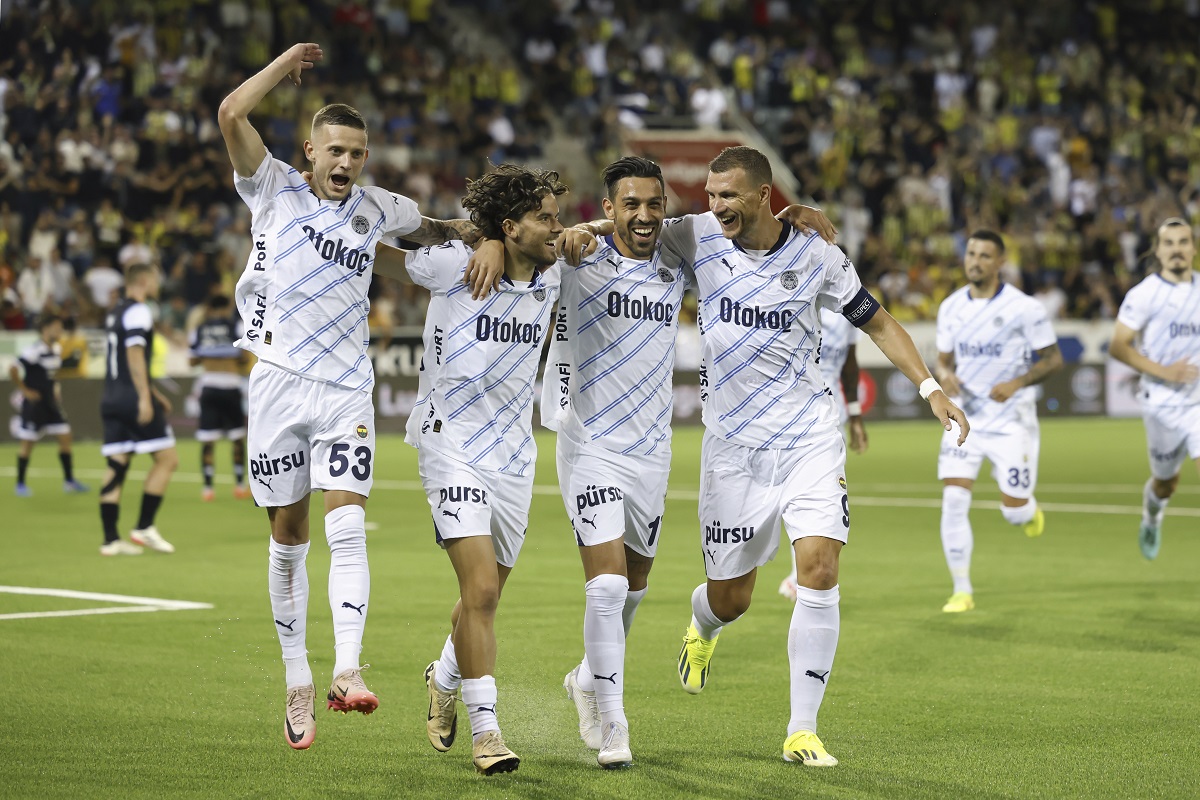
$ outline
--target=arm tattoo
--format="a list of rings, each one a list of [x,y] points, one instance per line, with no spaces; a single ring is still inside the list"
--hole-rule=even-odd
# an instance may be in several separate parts
[[[433,246],[454,240],[461,240],[472,248],[482,237],[482,232],[469,220],[462,219],[448,220],[438,220],[422,217],[421,225],[415,230],[403,237],[422,246]]]

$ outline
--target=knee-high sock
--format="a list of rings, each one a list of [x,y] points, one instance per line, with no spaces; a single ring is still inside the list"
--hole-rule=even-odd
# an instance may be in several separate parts
[[[1144,486],[1143,499],[1143,522],[1150,526],[1160,525],[1170,498],[1161,498],[1156,495],[1153,489],[1154,478],[1149,478]]]
[[[832,668],[840,630],[839,587],[819,591],[799,585],[789,631],[788,646],[790,673],[791,714],[788,726],[789,735],[801,730],[816,732],[817,716]]]
[[[365,510],[359,505],[346,505],[333,510],[325,516],[326,535],[331,553],[328,593],[332,616],[335,639],[335,676],[346,670],[358,668],[367,613],[370,590],[370,577],[367,559],[365,525]]]
[[[954,592],[972,593],[973,589],[970,579],[970,568],[973,545],[973,536],[969,518],[969,512],[972,492],[962,486],[944,486],[943,495],[941,526],[941,537],[945,556],[954,584]]]
[[[462,683],[462,679],[457,660],[452,635],[448,635],[439,659],[435,664],[434,681],[435,685],[442,691],[451,693],[458,690]]]
[[[485,675],[480,678],[462,680],[462,701],[467,708],[473,739],[488,731],[500,731],[496,710],[498,693],[494,676]]]
[[[1001,511],[1002,515],[1009,524],[1015,526],[1024,525],[1033,519],[1037,510],[1037,503],[1035,498],[1031,497],[1024,505],[1018,506],[1009,506],[1001,505]]]
[[[586,601],[584,623],[584,638],[587,660],[590,666],[602,726],[612,721],[628,727],[623,705],[623,687],[625,648],[625,636],[622,613],[628,591],[628,579],[622,575],[602,574],[585,583]]]
[[[281,646],[286,672],[286,683],[288,687],[310,685],[313,680],[307,660],[305,639],[309,584],[306,567],[306,558],[310,544],[283,545],[271,539],[269,551],[268,587],[275,626]]]
[[[708,596],[707,583],[702,583],[694,590],[692,596],[692,606],[693,614],[691,623],[703,639],[710,640],[717,637],[726,623],[717,617],[711,607]]]
[[[648,592],[648,587],[641,590],[628,591],[621,614],[623,627],[626,638],[628,638],[637,609]],[[581,689],[586,692],[594,692],[594,685],[593,672],[585,650],[584,655],[576,675]]]

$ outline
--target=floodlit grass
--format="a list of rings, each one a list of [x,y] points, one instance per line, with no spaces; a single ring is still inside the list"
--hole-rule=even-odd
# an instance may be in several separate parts
[[[692,588],[703,579],[695,507],[700,432],[679,430],[661,550],[628,647],[626,687],[636,766],[624,772],[602,772],[576,735],[574,710],[560,684],[582,653],[582,571],[554,482],[553,439],[543,436],[529,537],[498,614],[500,717],[507,741],[524,758],[518,773],[486,779],[474,775],[466,730],[450,754],[437,754],[426,741],[423,667],[439,653],[457,589],[449,562],[435,544],[413,452],[397,438],[381,439],[368,519],[373,588],[364,655],[382,707],[369,718],[318,711],[318,736],[310,752],[291,752],[282,739],[283,674],[266,591],[266,513],[231,498],[225,482],[218,503],[200,503],[197,446],[181,444],[182,467],[159,516],[159,528],[179,549],[173,556],[101,559],[95,488],[102,463],[94,444],[77,446],[77,462],[93,494],[62,496],[53,443],[34,450],[31,500],[11,496],[15,447],[0,446],[1,583],[212,603],[211,610],[0,620],[0,665],[9,693],[0,721],[0,797],[246,797],[637,798],[700,797],[911,798],[1184,798],[1200,796],[1200,584],[1200,490],[1190,464],[1167,518],[1162,555],[1151,564],[1136,550],[1137,508],[1147,470],[1141,421],[1044,420],[1040,498],[1048,511],[1045,536],[1029,541],[996,511],[996,487],[981,482],[974,511],[976,611],[955,617],[939,612],[951,589],[938,536],[937,431],[935,424],[874,424],[869,455],[848,459],[853,531],[842,560],[842,638],[821,715],[821,736],[842,764],[831,771],[800,768],[780,760],[788,713],[786,639],[790,608],[774,591],[787,566],[779,561],[761,573],[754,608],[721,635],[708,688],[697,698],[681,692],[674,667]],[[308,644],[320,695],[330,680],[332,641],[325,590],[328,561],[317,510],[309,566],[312,590]],[[113,603],[0,593],[0,614],[91,608]],[[136,517],[140,483],[136,472],[123,506],[123,532]]]

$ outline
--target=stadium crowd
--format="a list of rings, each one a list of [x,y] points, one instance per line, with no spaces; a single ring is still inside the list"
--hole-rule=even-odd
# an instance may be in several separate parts
[[[620,0],[554,0],[463,0],[440,5],[429,0],[163,0],[159,2],[6,2],[0,26],[0,316],[4,328],[22,329],[46,309],[66,312],[86,327],[99,324],[129,263],[155,261],[166,273],[160,324],[179,343],[195,311],[212,292],[231,293],[249,247],[248,218],[237,201],[216,119],[216,105],[250,70],[295,41],[320,41],[332,57],[297,90],[273,92],[260,127],[273,154],[298,165],[310,115],[328,100],[347,101],[363,111],[373,135],[366,179],[410,195],[433,217],[458,217],[465,180],[504,160],[537,162],[554,134],[582,137],[594,164],[570,167],[568,174],[594,172],[620,153],[622,129],[649,126],[721,127],[740,114],[765,134],[809,193],[840,226],[842,243],[888,308],[902,320],[929,318],[961,278],[958,266],[966,234],[977,226],[996,227],[1010,240],[1007,277],[1038,297],[1057,316],[1108,319],[1142,271],[1154,224],[1169,215],[1200,222],[1200,142],[1195,134],[1200,72],[1193,45],[1200,30],[1200,2],[1189,0],[982,3],[747,0],[673,0],[649,6]],[[377,283],[374,312],[379,327],[421,323],[424,308],[412,288]],[[574,196],[563,213],[567,221],[599,213],[588,197]],[[498,46],[465,47],[459,24],[473,25]]]

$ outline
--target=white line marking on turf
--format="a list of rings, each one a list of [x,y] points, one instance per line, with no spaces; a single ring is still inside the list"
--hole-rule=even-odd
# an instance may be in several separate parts
[[[1062,513],[1090,513],[1114,515],[1141,515],[1141,506],[1127,506],[1045,502],[1039,502],[1043,510]],[[851,503],[864,506],[926,508],[941,508],[941,498],[923,498],[858,495],[851,493]],[[1130,484],[1043,484],[1038,487],[1042,492],[1091,493],[1111,494],[1122,491],[1140,495],[1143,487]],[[936,482],[926,483],[873,483],[854,484],[855,488],[880,491],[922,491],[939,489]],[[376,479],[372,488],[384,490],[425,492],[420,481]],[[698,489],[669,489],[666,499],[680,501],[697,501]],[[548,496],[561,496],[557,484],[534,484],[533,494]],[[1200,508],[1182,508],[1171,506],[1167,513],[1174,517],[1200,517]],[[201,473],[175,473],[173,480],[188,483],[199,483],[202,479]],[[54,477],[62,474],[51,468],[28,471],[35,477]],[[993,507],[998,498],[975,499],[972,506],[982,508]],[[81,477],[102,478],[105,472],[101,470],[75,470]],[[1200,494],[1200,487],[1179,487],[1177,494]],[[130,471],[129,478],[136,480],[145,476],[144,472]],[[15,475],[15,468],[0,468],[0,474]],[[230,482],[229,476],[218,476],[218,482]]]
[[[0,585],[0,593],[5,593],[32,596],[43,596],[126,604],[126,606],[37,612],[27,612],[7,614],[0,614],[0,620],[93,615],[103,614],[212,609],[211,604],[188,601],[78,591],[74,590],[32,587],[8,586]]]

